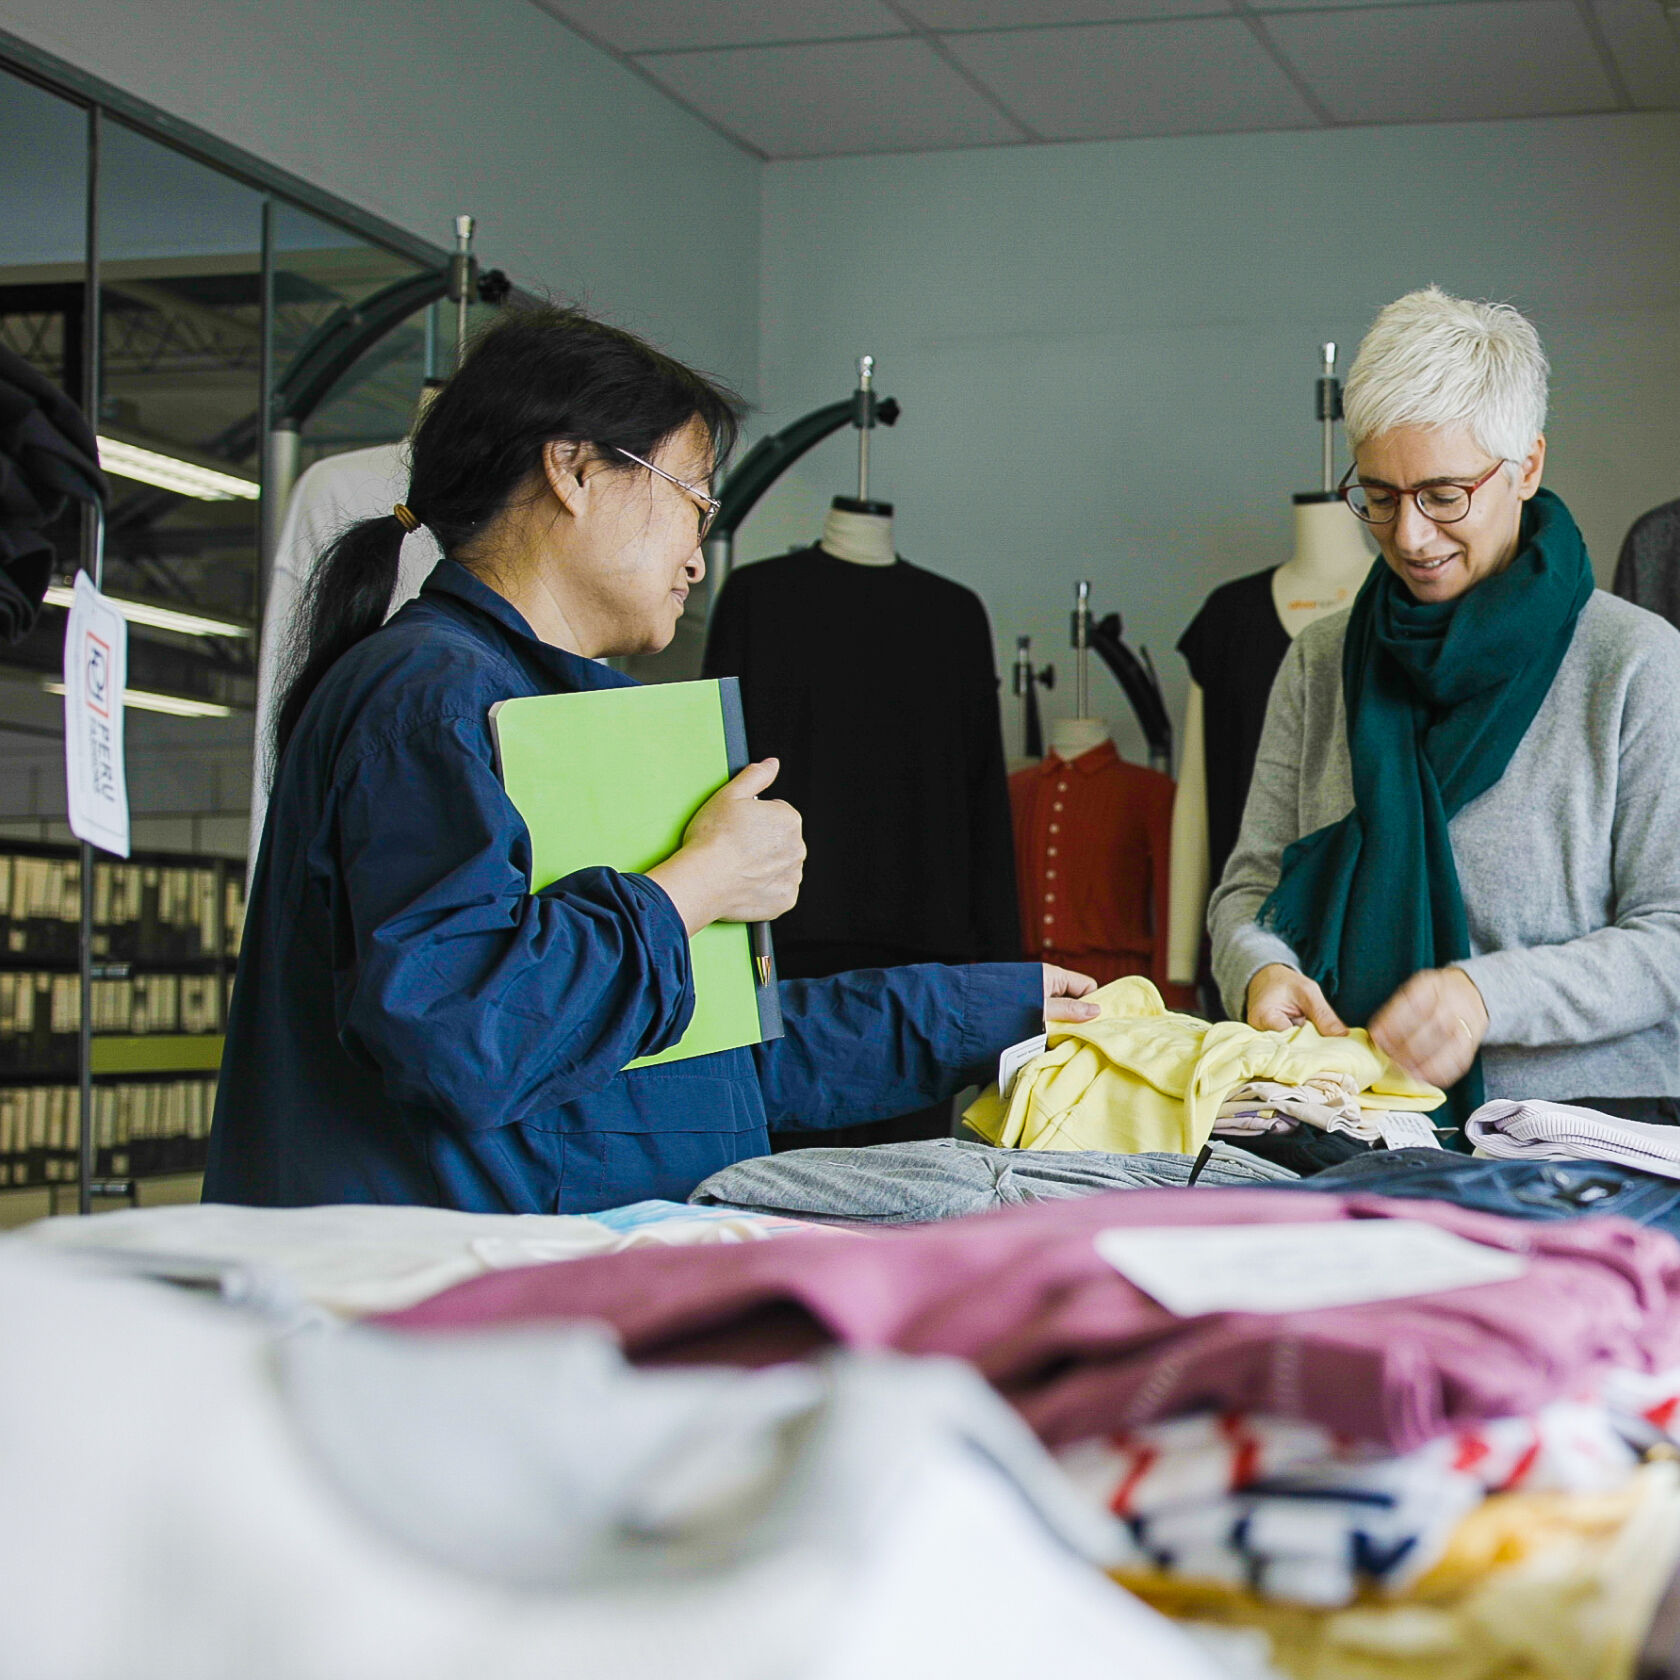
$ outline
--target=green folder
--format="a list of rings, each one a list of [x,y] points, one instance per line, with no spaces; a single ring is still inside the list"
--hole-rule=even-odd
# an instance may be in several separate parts
[[[582,868],[605,866],[626,873],[642,873],[677,851],[688,824],[701,805],[749,762],[737,678],[514,698],[491,707],[490,718],[504,786],[532,836],[532,893]],[[759,985],[748,924],[719,922],[702,929],[690,942],[696,1000],[693,1018],[678,1045],[628,1064],[632,1068],[684,1059],[780,1037],[783,1030],[773,970],[768,985]]]

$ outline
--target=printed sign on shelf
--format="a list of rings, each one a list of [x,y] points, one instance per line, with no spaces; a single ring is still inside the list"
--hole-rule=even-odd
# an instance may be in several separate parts
[[[64,660],[66,760],[69,825],[78,838],[125,858],[130,852],[130,826],[124,751],[124,693],[126,686],[127,621],[105,598],[84,571],[78,573],[66,633]]]

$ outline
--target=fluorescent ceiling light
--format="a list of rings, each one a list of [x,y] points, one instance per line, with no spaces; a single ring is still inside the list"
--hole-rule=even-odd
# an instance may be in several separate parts
[[[130,600],[107,595],[105,599],[130,622],[183,634],[204,637],[215,636],[249,638],[252,634],[251,627],[229,620],[186,612],[151,603]],[[47,605],[68,609],[74,605],[74,590],[71,586],[53,585],[48,588],[44,598]]]
[[[190,718],[228,717],[232,715],[232,707],[219,703],[129,688],[124,690],[124,707]],[[40,686],[49,694],[60,696],[65,694],[64,683],[45,679]]]
[[[101,434],[97,439],[100,465],[106,472],[205,501],[256,500],[261,495],[259,483],[248,477],[203,465]]]

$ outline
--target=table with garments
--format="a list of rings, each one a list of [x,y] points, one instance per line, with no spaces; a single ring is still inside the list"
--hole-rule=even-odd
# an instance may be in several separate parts
[[[411,1206],[156,1209],[38,1225],[0,1243],[0,1320],[74,1390],[133,1335],[164,1336],[184,1359],[148,1362],[121,1423],[131,1450],[227,1471],[183,1477],[170,1541],[197,1580],[109,1633],[145,1641],[205,1613],[206,1592],[250,1593],[242,1568],[270,1570],[306,1609],[280,1646],[299,1675],[339,1593],[356,1590],[417,1675],[452,1674],[425,1640],[495,1640],[492,1610],[518,1596],[533,1656],[586,1648],[614,1674],[676,1674],[655,1648],[681,1624],[736,1628],[734,1652],[781,1662],[809,1625],[847,1626],[823,1675],[909,1675],[949,1648],[977,1675],[1025,1673],[1047,1652],[1070,1675],[1122,1672],[1155,1680],[1578,1680],[1680,1675],[1680,1128],[1545,1102],[1492,1101],[1457,1136],[1438,1126],[1443,1096],[1392,1063],[1365,1033],[1269,1032],[1173,1013],[1144,976],[1102,987],[1095,1020],[1055,1026],[970,1107],[965,1136],[759,1156],[724,1167],[689,1196],[572,1216],[474,1214]],[[75,1407],[21,1419],[0,1453],[14,1526],[43,1523],[53,1442],[77,1427]],[[995,1649],[948,1628],[980,1554],[1034,1600]],[[53,1597],[28,1570],[0,1593],[38,1592],[36,1614],[11,1623],[43,1641]],[[259,1496],[271,1545],[229,1550]],[[601,1607],[631,1600],[651,1632],[631,1642]],[[141,1508],[118,1499],[109,1516],[120,1535]],[[1327,1166],[1306,1146],[1315,1138],[1342,1146]]]

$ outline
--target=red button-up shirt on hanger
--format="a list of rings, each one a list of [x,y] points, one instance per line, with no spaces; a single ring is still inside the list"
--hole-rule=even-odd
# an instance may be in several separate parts
[[[1167,995],[1166,964],[1170,835],[1175,783],[1163,773],[1124,761],[1107,741],[1069,762],[1050,754],[1041,763],[1016,772],[1010,779],[1022,928],[1028,956],[1077,970],[1105,983],[1127,975],[1146,974],[1173,1003],[1178,989]]]

